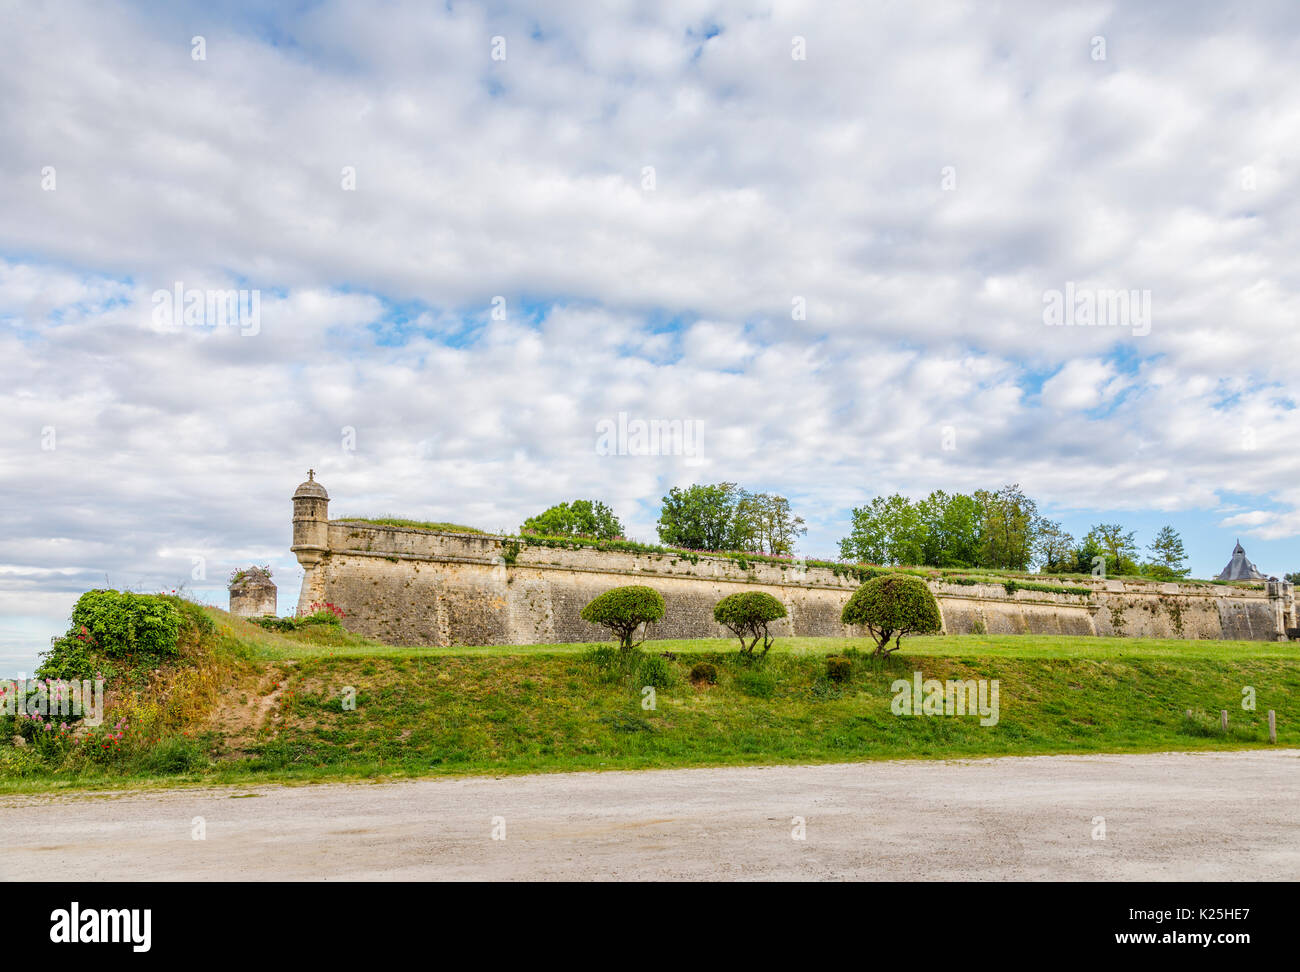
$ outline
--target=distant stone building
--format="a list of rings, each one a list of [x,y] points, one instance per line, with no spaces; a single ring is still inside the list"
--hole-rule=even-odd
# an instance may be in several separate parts
[[[1238,581],[1263,581],[1267,579],[1246,556],[1244,549],[1238,541],[1234,548],[1230,562],[1218,576],[1217,580]]]
[[[252,567],[237,571],[232,575],[229,591],[229,611],[232,615],[240,617],[258,617],[277,614],[277,588],[271,579],[269,570],[259,567]]]

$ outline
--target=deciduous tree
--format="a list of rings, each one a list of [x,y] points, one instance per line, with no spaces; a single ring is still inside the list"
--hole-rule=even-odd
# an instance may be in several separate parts
[[[1181,536],[1169,525],[1165,525],[1158,532],[1148,548],[1151,557],[1144,566],[1144,572],[1158,579],[1167,580],[1174,580],[1186,577],[1190,571],[1186,564],[1186,554]]]
[[[1136,561],[1138,553],[1134,531],[1124,531],[1122,525],[1117,523],[1100,523],[1093,526],[1085,539],[1085,544],[1091,541],[1105,559],[1106,571],[1107,575],[1134,575],[1140,573]]]
[[[535,516],[528,518],[521,527],[522,532],[529,532],[547,536],[578,537],[606,540],[623,537],[623,527],[611,509],[602,502],[583,499],[555,505]]]
[[[942,619],[937,601],[924,580],[919,577],[898,573],[889,573],[867,580],[851,597],[841,613],[844,624],[865,626],[876,643],[875,655],[887,655],[901,647],[901,637],[910,634],[936,633],[942,629]],[[895,643],[893,649],[887,647],[891,638]]]
[[[783,496],[767,493],[753,493],[743,492],[740,496],[735,509],[735,539],[740,542],[737,549],[752,549],[774,555],[792,554],[796,537],[808,533],[803,518],[793,514],[789,500]]]
[[[746,526],[738,526],[735,513],[740,491],[735,483],[721,483],[709,485],[696,484],[686,488],[673,487],[663,499],[658,525],[658,534],[661,541],[667,545],[696,550],[723,550],[734,549],[743,544]]]
[[[627,650],[634,648],[633,637],[642,624],[647,625],[662,619],[666,610],[663,596],[650,587],[639,585],[629,585],[608,590],[591,601],[582,610],[580,615],[583,620],[606,627],[618,637],[620,649]]]
[[[739,638],[742,654],[752,655],[756,644],[761,638],[764,645],[763,656],[767,653],[772,642],[769,626],[771,622],[787,616],[786,608],[780,600],[765,592],[741,592],[722,598],[714,607],[714,619],[729,629]]]

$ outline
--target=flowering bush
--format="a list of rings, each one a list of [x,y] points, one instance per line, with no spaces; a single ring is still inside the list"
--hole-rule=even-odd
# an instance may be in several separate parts
[[[332,616],[335,621],[340,620],[346,616],[345,612],[336,605],[331,602],[312,602],[306,617],[311,618],[323,614]]]

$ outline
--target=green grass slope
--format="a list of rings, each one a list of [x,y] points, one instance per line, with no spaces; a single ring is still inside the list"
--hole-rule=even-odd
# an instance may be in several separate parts
[[[67,787],[385,778],[437,774],[469,774],[1071,753],[1217,749],[1268,745],[1264,713],[1277,710],[1279,745],[1300,746],[1300,660],[1294,644],[1017,636],[917,637],[887,662],[873,659],[849,639],[781,639],[765,661],[746,664],[727,641],[648,642],[630,665],[608,647],[553,645],[436,649],[383,646],[328,624],[274,633],[212,610],[218,624],[207,664],[221,690],[157,738],[132,740],[93,760],[42,760],[29,748],[0,739],[0,790],[36,791]],[[999,680],[998,724],[984,727],[977,716],[903,716],[892,714],[892,683],[918,671],[926,678]],[[847,683],[829,680],[825,655],[847,652],[853,663]],[[717,667],[717,684],[693,684],[689,672],[700,661]],[[1255,710],[1242,709],[1243,689],[1253,690]],[[1219,730],[1220,709],[1229,710],[1229,730]],[[653,708],[649,707],[644,685],[656,682]]]

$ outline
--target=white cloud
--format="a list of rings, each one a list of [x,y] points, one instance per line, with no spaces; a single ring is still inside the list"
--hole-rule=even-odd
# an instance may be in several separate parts
[[[811,525],[807,551],[831,553],[849,507],[882,490],[971,489],[1013,480],[1052,506],[1117,510],[1219,510],[1224,483],[1243,484],[1272,511],[1245,526],[1268,538],[1300,533],[1293,441],[1300,290],[1293,267],[1300,231],[1294,164],[1300,79],[1291,68],[1295,10],[1267,3],[1227,25],[1185,5],[973,8],[965,4],[820,6],[676,2],[636,12],[578,3],[545,10],[393,3],[381,17],[339,2],[253,19],[239,9],[72,4],[58,16],[19,3],[0,47],[0,445],[2,598],[66,597],[96,583],[170,587],[190,576],[190,551],[206,551],[212,595],[230,566],[272,559],[291,588],[286,498],[309,465],[319,469],[340,513],[387,512],[507,528],[552,502],[589,494],[613,502],[634,535],[650,539],[660,494],[694,478],[729,479],[790,494]],[[198,328],[160,335],[150,325],[150,294],[174,285],[261,290],[260,333]],[[705,465],[595,454],[595,423],[620,413],[704,421]],[[1067,285],[1152,291],[1152,331],[1042,325],[1042,295]],[[209,60],[193,62],[187,38],[205,32]],[[1093,35],[1108,37],[1107,61],[1088,56]],[[507,61],[489,59],[492,36],[507,37]],[[807,38],[808,60],[789,58],[793,35]],[[339,187],[342,167],[356,166],[356,192]],[[57,190],[41,189],[41,167],[57,169]],[[493,297],[506,297],[506,320],[490,317]],[[356,453],[342,450],[345,427],[356,430]]]
[[[1078,411],[1097,408],[1104,404],[1115,384],[1115,369],[1107,363],[1096,359],[1080,359],[1069,362],[1053,377],[1044,383],[1042,390],[1042,402],[1049,408],[1064,411]]]

